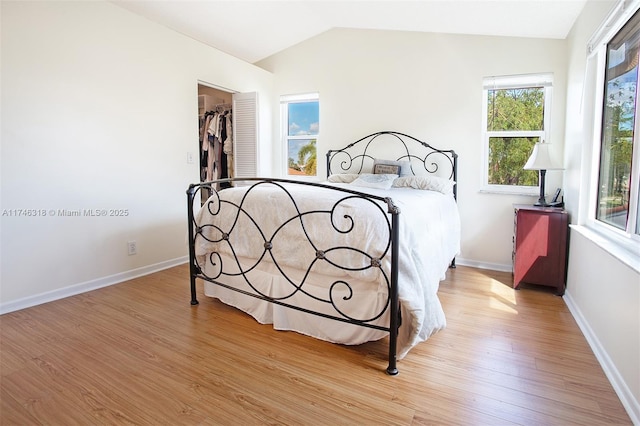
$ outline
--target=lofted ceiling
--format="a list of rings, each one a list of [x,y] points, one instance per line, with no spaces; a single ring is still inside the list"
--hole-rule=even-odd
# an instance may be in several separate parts
[[[114,4],[250,63],[258,61],[332,28],[352,28],[523,37],[562,39],[566,37],[587,0],[416,0],[412,1],[392,0],[300,0],[294,1],[246,0],[111,0]]]

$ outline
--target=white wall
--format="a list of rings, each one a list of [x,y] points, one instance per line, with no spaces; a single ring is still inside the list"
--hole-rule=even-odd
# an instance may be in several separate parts
[[[187,152],[198,153],[197,86],[198,80],[241,92],[258,91],[260,100],[271,99],[272,74],[153,23],[108,2],[2,2],[1,56],[2,66],[1,251],[0,311],[7,311],[103,285],[186,260],[186,187],[199,179],[198,164],[187,164]],[[58,217],[57,209],[128,209],[127,217]],[[268,101],[261,106],[262,140],[269,143],[271,119]],[[48,212],[46,217],[11,216],[13,209],[36,209]],[[138,255],[127,256],[128,240],[137,240]]]
[[[565,299],[635,424],[640,424],[640,274],[613,256],[590,238],[590,234],[573,227],[571,231],[567,289]],[[585,202],[588,189],[588,179],[584,179],[582,169],[589,166],[591,154],[594,104],[594,86],[592,76],[585,78],[587,60],[586,47],[589,39],[604,19],[615,2],[611,1],[589,1],[568,37],[569,52],[565,168],[565,190],[569,195],[566,200],[573,224],[584,224],[585,209],[590,208]]]
[[[564,40],[550,40],[343,29],[333,29],[257,63],[275,74],[275,95],[311,92],[320,92],[320,136],[317,149],[322,153],[331,148],[338,148],[363,136],[381,130],[394,130],[406,133],[442,148],[454,148],[459,154],[459,201],[462,223],[462,252],[458,262],[498,269],[511,270],[513,223],[513,203],[533,203],[537,197],[526,197],[480,193],[482,148],[481,131],[482,109],[482,79],[487,76],[547,72],[555,73],[551,138],[561,155],[564,130],[566,45]],[[548,172],[548,189],[560,186],[562,173]],[[323,163],[319,169],[319,176],[326,176]]]

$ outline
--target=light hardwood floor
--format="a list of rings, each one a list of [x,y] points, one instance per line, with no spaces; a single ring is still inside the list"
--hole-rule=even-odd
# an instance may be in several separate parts
[[[532,287],[516,291],[511,288],[511,274],[462,267],[448,272],[447,280],[441,283],[440,295],[449,326],[415,348],[398,364],[400,375],[392,377],[385,374],[387,339],[354,347],[331,344],[291,332],[274,331],[269,325],[261,325],[247,315],[202,295],[199,283],[200,306],[189,306],[188,267],[184,265],[110,287],[1,316],[1,362],[0,425],[66,425],[127,424],[154,425],[248,424],[449,425],[573,425],[632,424],[562,299],[546,288]]]

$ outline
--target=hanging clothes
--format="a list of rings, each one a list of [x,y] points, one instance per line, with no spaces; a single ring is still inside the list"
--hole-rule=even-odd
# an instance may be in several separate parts
[[[209,140],[207,131],[210,122],[213,117],[211,114],[205,114],[200,120],[200,179],[202,182],[210,180],[208,177],[209,159]]]
[[[232,137],[233,133],[232,124],[231,113],[230,110],[226,119],[226,134],[223,140],[223,151],[227,158],[227,169],[229,177],[235,176],[233,172],[233,142]]]
[[[231,105],[225,104],[217,106],[215,110],[206,112],[200,121],[200,149],[201,181],[210,181],[229,177],[233,177],[233,151],[232,128],[232,116]]]

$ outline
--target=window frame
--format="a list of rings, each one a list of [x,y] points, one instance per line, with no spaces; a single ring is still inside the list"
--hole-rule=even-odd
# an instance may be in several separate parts
[[[608,244],[632,253],[637,257],[640,250],[640,229],[635,229],[640,213],[639,197],[640,193],[640,96],[636,96],[636,117],[634,125],[634,140],[632,154],[631,184],[629,206],[629,214],[625,231],[598,219],[597,220],[598,200],[598,191],[602,145],[602,124],[604,113],[605,78],[607,64],[606,59],[608,45],[623,27],[640,8],[640,2],[634,2],[631,7],[625,8],[622,1],[613,10],[589,42],[588,49],[588,57],[595,56],[596,64],[596,72],[594,96],[594,116],[591,140],[591,161],[589,166],[588,189],[587,201],[582,209],[583,224],[588,228],[607,240]],[[640,84],[636,90],[640,91]]]
[[[282,173],[285,178],[295,180],[317,180],[318,176],[319,168],[316,169],[316,175],[290,175],[288,172],[288,149],[290,140],[296,140],[316,139],[316,152],[318,149],[320,135],[319,131],[315,134],[289,136],[288,119],[289,110],[288,105],[294,103],[303,103],[317,101],[319,106],[319,93],[313,92],[311,93],[306,93],[290,95],[280,95],[280,110],[281,126],[280,131],[283,162]],[[318,123],[320,119],[320,111],[318,111]]]
[[[490,193],[535,196],[539,194],[539,186],[489,184],[489,159],[490,137],[520,137],[539,138],[540,143],[549,141],[551,121],[551,105],[553,90],[553,73],[536,73],[529,74],[484,77],[483,82],[482,111],[482,153],[481,157],[482,165],[482,181],[480,192]],[[517,131],[487,131],[488,107],[489,101],[488,94],[489,90],[501,90],[534,88],[541,86],[544,90],[544,107],[543,130]]]

